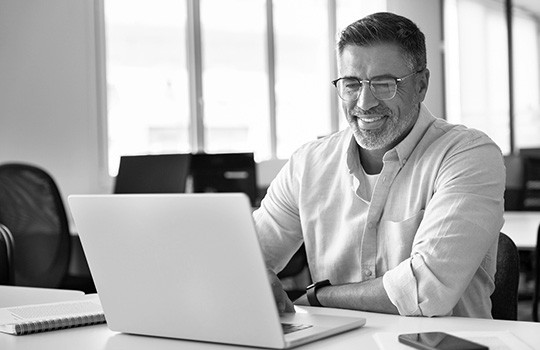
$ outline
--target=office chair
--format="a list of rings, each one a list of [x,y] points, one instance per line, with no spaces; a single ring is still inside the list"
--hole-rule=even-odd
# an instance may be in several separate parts
[[[499,236],[497,258],[497,270],[495,276],[495,290],[491,296],[492,306],[492,315],[494,319],[509,320],[517,320],[518,291],[519,277],[519,255],[517,247],[510,237],[501,232]]]
[[[539,320],[538,309],[538,305],[540,301],[540,224],[537,233],[537,241],[535,251],[535,267],[534,265],[535,275],[534,288],[532,304],[532,317],[533,321],[538,322]]]
[[[18,163],[0,164],[0,221],[8,227],[12,233],[15,246],[14,259],[15,273],[14,284],[22,286],[57,288],[63,288],[66,283],[71,282],[68,270],[71,254],[71,240],[66,212],[57,185],[51,176],[45,171],[34,165]],[[83,289],[93,291],[92,287],[88,288],[84,285],[77,283],[71,283],[69,288]],[[85,280],[91,287],[93,282]]]
[[[1,224],[0,225],[0,285],[13,285],[14,274],[13,253],[14,247],[13,238],[11,233],[7,227]]]

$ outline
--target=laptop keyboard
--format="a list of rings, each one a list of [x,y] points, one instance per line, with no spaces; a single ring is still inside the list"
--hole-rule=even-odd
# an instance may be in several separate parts
[[[291,333],[305,329],[312,327],[312,325],[302,324],[295,324],[285,323],[281,323],[284,335],[285,334],[287,334]]]

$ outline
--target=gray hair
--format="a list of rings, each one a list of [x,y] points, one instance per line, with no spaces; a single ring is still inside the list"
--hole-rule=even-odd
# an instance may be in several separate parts
[[[337,45],[338,56],[340,56],[347,45],[368,46],[385,43],[391,43],[395,44],[402,50],[406,63],[410,69],[418,71],[426,68],[427,62],[426,54],[425,37],[416,24],[407,18],[388,12],[381,12],[369,15],[347,26],[341,33]]]

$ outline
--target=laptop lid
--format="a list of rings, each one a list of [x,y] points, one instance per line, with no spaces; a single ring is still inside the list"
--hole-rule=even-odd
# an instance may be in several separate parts
[[[310,327],[305,333],[308,338],[302,340],[301,330],[290,341],[284,337],[252,219],[250,202],[246,194],[222,194],[102,195],[69,196],[69,202],[94,281],[101,300],[109,328],[120,332],[272,348],[284,348],[363,325],[366,320],[360,319],[340,320],[338,329],[332,329],[329,319],[324,320],[327,326],[319,333],[316,327]],[[295,316],[288,315],[287,322],[294,322]]]
[[[159,193],[183,193],[186,189],[186,181],[189,173],[191,154],[156,154],[154,155],[143,155],[121,156],[118,174],[115,181],[114,193],[118,194]]]

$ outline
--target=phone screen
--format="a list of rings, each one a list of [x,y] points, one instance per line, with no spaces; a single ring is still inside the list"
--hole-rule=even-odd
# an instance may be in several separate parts
[[[419,349],[432,350],[487,350],[488,347],[477,343],[442,332],[427,332],[423,333],[400,334],[398,337],[399,342],[406,344]]]

